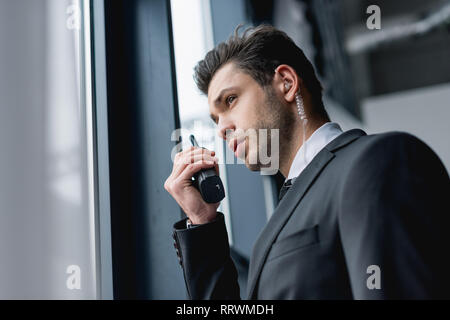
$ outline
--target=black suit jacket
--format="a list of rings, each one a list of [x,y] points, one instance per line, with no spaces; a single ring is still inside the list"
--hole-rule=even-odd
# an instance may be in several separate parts
[[[299,176],[281,201],[255,243],[250,262],[248,285],[248,299],[368,299],[449,298],[450,286],[449,276],[450,214],[450,179],[441,161],[426,144],[410,134],[395,132],[367,136],[362,130],[354,129],[342,134],[322,149]],[[183,269],[189,297],[193,299],[239,299],[239,291],[236,269],[231,259],[223,215],[219,212],[216,221],[190,229],[185,229],[185,220],[175,223],[174,238]],[[378,278],[379,286],[374,287]]]

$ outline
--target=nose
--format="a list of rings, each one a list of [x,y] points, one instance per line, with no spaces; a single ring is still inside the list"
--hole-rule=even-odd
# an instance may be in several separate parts
[[[218,125],[218,136],[225,140],[229,137],[231,133],[235,131],[235,126],[231,122],[224,119],[219,118]]]

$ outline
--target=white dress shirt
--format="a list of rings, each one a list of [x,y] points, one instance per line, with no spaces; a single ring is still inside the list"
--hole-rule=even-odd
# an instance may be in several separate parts
[[[299,149],[291,165],[288,176],[286,180],[298,177],[305,168],[320,151],[330,142],[336,138],[343,133],[342,129],[340,128],[339,124],[332,122],[327,122],[317,129],[313,133],[302,145]]]

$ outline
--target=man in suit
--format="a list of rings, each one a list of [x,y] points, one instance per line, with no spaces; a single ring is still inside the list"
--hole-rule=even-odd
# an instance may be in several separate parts
[[[236,133],[251,129],[279,129],[279,170],[287,179],[280,193],[280,202],[254,245],[249,268],[248,299],[368,299],[449,298],[450,284],[449,270],[450,218],[450,179],[441,161],[429,147],[412,135],[398,132],[370,135],[358,129],[343,132],[338,124],[331,122],[322,103],[322,89],[311,64],[300,50],[286,34],[270,26],[261,26],[245,32],[243,36],[235,35],[209,52],[195,69],[195,80],[200,90],[207,95],[212,119],[217,123],[219,136],[226,140],[236,156],[242,158],[250,170],[263,170],[268,167],[259,160],[260,151],[271,147],[267,141],[260,140],[252,145],[247,137]],[[189,297],[193,299],[238,299],[239,295],[236,269],[231,258],[223,214],[216,211],[220,203],[210,204],[203,201],[199,193],[192,185],[191,178],[200,169],[218,167],[214,151],[194,147],[176,154],[172,174],[166,180],[165,187],[187,215],[187,219],[177,222],[174,227],[175,246],[183,269]]]

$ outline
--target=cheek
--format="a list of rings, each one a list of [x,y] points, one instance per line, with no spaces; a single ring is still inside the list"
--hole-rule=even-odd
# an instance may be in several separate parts
[[[261,127],[261,124],[263,124],[266,117],[270,116],[269,111],[265,105],[263,100],[264,95],[260,93],[249,96],[241,97],[240,101],[235,105],[234,115],[233,115],[235,122],[237,128],[241,128],[245,130],[250,128],[257,129]]]
[[[234,121],[233,121],[236,126],[236,128],[244,129],[244,130],[250,126],[253,122],[254,114],[251,107],[247,104],[243,103],[240,103],[235,105],[231,112]]]
[[[243,112],[242,119],[246,119],[246,124],[251,127],[255,128],[256,125],[261,122],[262,119],[267,116],[267,110],[265,113],[261,106],[260,106],[256,104],[251,104],[253,105],[248,105],[245,111]]]

